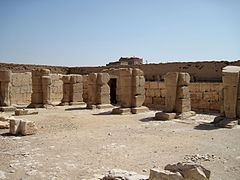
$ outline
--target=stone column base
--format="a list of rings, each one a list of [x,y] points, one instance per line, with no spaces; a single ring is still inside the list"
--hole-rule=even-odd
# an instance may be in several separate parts
[[[179,114],[177,113],[173,113],[161,112],[157,112],[155,115],[155,119],[158,120],[167,121],[165,120],[180,119],[185,119],[196,115],[197,114],[193,111],[187,111],[189,112],[184,112]]]
[[[139,106],[141,107],[137,107],[131,108],[131,112],[134,114],[142,113],[150,111],[148,110],[150,109],[145,106]]]

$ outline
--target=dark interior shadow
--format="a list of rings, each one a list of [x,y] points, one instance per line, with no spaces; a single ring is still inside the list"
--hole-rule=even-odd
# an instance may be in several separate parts
[[[200,124],[194,127],[194,129],[199,130],[215,130],[220,128],[217,127],[213,125],[215,124],[211,123],[203,123],[201,124]]]
[[[138,121],[145,122],[157,121],[161,121],[154,118],[156,117],[146,117],[148,118],[143,118]]]
[[[87,110],[87,108],[85,107],[76,107],[74,108],[69,108],[65,109],[65,111],[69,111],[80,110]]]

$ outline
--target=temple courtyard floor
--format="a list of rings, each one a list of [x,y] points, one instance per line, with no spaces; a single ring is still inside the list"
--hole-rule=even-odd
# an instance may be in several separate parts
[[[90,179],[99,174],[103,174],[112,169],[121,169],[129,171],[134,171],[140,174],[148,175],[151,168],[156,167],[162,168],[168,164],[191,160],[201,164],[211,171],[211,179],[217,180],[240,179],[240,130],[239,126],[232,129],[216,128],[209,123],[216,117],[214,114],[198,114],[194,117],[183,120],[161,121],[154,121],[154,116],[156,111],[133,115],[114,115],[110,114],[110,109],[92,110],[83,109],[76,106],[65,106],[63,107],[55,107],[47,109],[36,109],[39,113],[35,115],[17,116],[16,119],[22,119],[35,121],[38,128],[37,134],[28,136],[9,136],[6,129],[0,129],[0,179],[86,179]]]

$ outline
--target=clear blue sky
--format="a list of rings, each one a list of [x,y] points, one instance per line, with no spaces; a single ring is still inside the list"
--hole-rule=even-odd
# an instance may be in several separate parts
[[[138,56],[143,58],[150,63],[156,63],[170,61],[222,60],[235,60],[240,59],[240,0],[0,0],[0,62],[61,65],[71,66],[104,65],[110,61],[116,60],[123,56]]]

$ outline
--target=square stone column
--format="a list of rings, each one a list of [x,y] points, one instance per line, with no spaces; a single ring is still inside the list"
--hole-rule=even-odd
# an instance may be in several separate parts
[[[7,70],[0,70],[0,106],[9,106],[11,105],[10,98],[11,79],[12,74],[11,71]]]
[[[65,75],[62,77],[63,85],[63,98],[61,104],[62,105],[81,105],[85,104],[83,102],[83,80],[82,75]]]
[[[234,66],[228,66],[224,68],[223,69],[223,81],[224,107],[224,113],[226,118],[236,118],[238,113],[237,111],[238,107],[238,99],[239,77],[240,67]]]
[[[48,69],[36,69],[32,70],[32,87],[31,104],[30,103],[29,107],[43,107],[44,102],[45,103],[49,103],[48,100],[49,96],[48,89],[47,89],[49,85],[49,78],[47,78],[50,74],[50,70]],[[44,75],[44,80],[43,78]],[[44,90],[44,94],[43,92]]]

